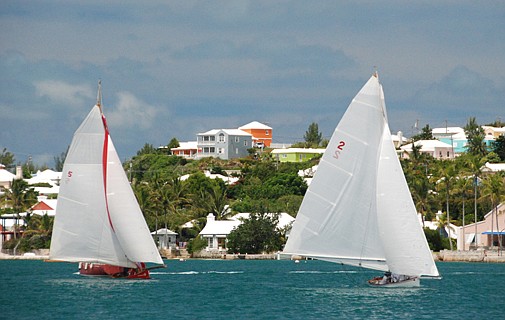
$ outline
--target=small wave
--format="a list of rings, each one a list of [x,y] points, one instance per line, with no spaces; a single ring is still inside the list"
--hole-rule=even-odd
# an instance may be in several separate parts
[[[298,271],[291,271],[288,273],[299,274],[333,274],[346,273],[344,274],[353,273],[357,273],[357,271],[349,271],[351,270],[343,271],[326,271],[308,270],[300,270]]]
[[[151,272],[151,274],[174,275],[190,275],[209,274],[241,274],[245,272],[241,271],[182,271],[180,272]]]

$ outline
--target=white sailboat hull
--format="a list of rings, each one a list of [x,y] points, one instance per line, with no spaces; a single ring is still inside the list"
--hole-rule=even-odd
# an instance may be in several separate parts
[[[411,288],[420,287],[420,278],[418,277],[412,277],[412,278],[398,282],[386,283],[384,284],[369,282],[373,280],[371,280],[368,282],[370,286],[374,287],[389,288]]]

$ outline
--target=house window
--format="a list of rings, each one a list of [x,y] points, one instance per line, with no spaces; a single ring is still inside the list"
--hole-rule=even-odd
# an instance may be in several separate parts
[[[246,139],[244,142],[244,146],[247,146],[248,144]]]
[[[220,133],[219,136],[219,140],[217,141],[221,142],[225,142],[225,137],[223,133]]]
[[[239,149],[237,148],[235,148],[235,153],[238,154],[239,154]]]
[[[447,157],[450,157],[450,153],[451,152],[447,151]]]
[[[210,147],[209,149],[210,153],[215,153],[215,147]]]
[[[235,138],[235,142],[238,143],[239,142],[239,138],[237,135]]]
[[[266,130],[265,133],[266,136],[270,135],[269,134],[269,130]]]
[[[439,158],[442,158],[442,153],[443,152],[439,151]]]
[[[222,148],[218,148],[218,154],[223,154],[224,153],[224,149]]]
[[[281,154],[282,159],[283,158],[287,158],[287,154]]]

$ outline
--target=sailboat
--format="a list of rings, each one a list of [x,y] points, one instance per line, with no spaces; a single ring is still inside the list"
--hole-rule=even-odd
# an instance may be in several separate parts
[[[304,197],[286,244],[283,253],[376,270],[385,272],[383,276],[368,280],[369,284],[375,286],[397,286],[410,287],[419,286],[421,278],[440,278],[425,236],[417,217],[417,212],[414,204],[393,144],[387,118],[383,89],[379,81],[378,74],[374,73],[354,98],[337,126],[321,159],[316,173]]]
[[[151,269],[165,266],[151,235],[110,136],[106,120],[102,110],[101,82],[99,82],[97,102],[75,133],[64,163],[51,242],[49,259],[54,261],[79,262],[79,273],[84,275],[107,276],[134,279],[149,279]],[[146,263],[151,263],[155,265],[147,268]]]

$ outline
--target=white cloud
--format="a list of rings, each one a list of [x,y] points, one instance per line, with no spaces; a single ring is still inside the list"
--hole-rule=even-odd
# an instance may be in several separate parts
[[[45,97],[49,98],[53,102],[58,104],[71,105],[80,105],[84,103],[89,103],[90,99],[92,99],[94,95],[93,93],[93,89],[86,85],[75,85],[69,84],[61,81],[47,80],[42,81],[38,81],[34,83],[36,90],[36,94],[41,97]]]
[[[131,93],[126,91],[117,93],[119,100],[115,108],[108,113],[106,105],[104,112],[108,120],[108,125],[119,127],[129,127],[133,128],[138,127],[142,129],[147,129],[151,128],[156,119],[157,112],[156,107],[152,106],[141,100]]]

